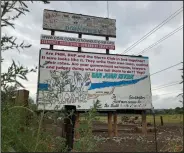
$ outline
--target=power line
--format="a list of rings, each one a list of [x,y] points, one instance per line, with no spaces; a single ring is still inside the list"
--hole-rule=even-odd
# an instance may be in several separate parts
[[[157,88],[169,85],[176,83],[180,83],[182,81],[175,81],[173,82],[168,83],[160,85],[159,85],[153,88]]]
[[[171,94],[175,94],[175,93],[179,94],[183,91],[179,92],[178,90],[178,92],[174,92],[163,94],[157,94],[157,96],[161,96]]]
[[[169,22],[169,21],[175,17],[183,11],[183,5],[182,7],[172,14],[158,25],[150,31],[140,39],[126,49],[125,50],[123,53],[124,55],[126,53],[136,46],[141,42],[151,35],[151,34],[155,32],[159,29],[164,25]]]
[[[162,87],[154,89],[152,89],[152,91],[155,90],[163,89],[164,88],[172,86],[179,85],[179,83],[174,83],[176,84],[173,84]]]
[[[164,71],[174,67],[181,64],[183,62],[180,62],[176,64],[161,70],[153,73],[149,76],[151,76]]]
[[[138,55],[142,54],[148,50],[154,47],[158,44],[167,39],[182,29],[183,29],[183,25],[177,28],[173,31],[159,40],[153,44],[148,47],[137,54]]]

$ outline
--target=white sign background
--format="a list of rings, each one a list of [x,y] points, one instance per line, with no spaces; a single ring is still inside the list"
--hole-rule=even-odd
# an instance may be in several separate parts
[[[149,72],[149,66],[147,57],[141,57],[121,56],[101,54],[84,53],[80,52],[60,51],[51,50],[45,49],[40,49],[40,63],[38,83],[38,98],[37,96],[38,109],[42,110],[43,109],[50,110],[61,109],[65,105],[76,105],[77,110],[81,110],[90,109],[96,101],[98,99],[100,102],[101,106],[100,110],[104,110],[131,109],[152,109],[152,101]],[[49,86],[43,88],[44,85]]]
[[[114,19],[110,19],[106,18],[96,17],[84,15],[70,13],[64,12],[55,11],[51,10],[44,10],[43,17],[43,29],[60,31],[76,33],[80,33],[84,34],[93,35],[103,36],[116,37],[116,20]]]

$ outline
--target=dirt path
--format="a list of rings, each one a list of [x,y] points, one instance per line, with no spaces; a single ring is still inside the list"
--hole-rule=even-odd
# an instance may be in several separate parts
[[[102,132],[94,131],[94,135],[95,135],[97,142],[99,139],[99,142],[98,147],[100,152],[155,152],[155,139],[154,132],[149,132],[145,137],[142,133],[136,132],[134,130],[135,125],[118,125],[118,129],[122,129],[118,132],[118,137],[111,138],[113,139],[108,138],[107,128],[107,124],[103,123],[94,123],[94,130],[101,129],[107,129]],[[182,136],[181,130],[182,130],[181,126],[174,124],[176,125],[166,125],[162,127],[156,127],[158,128],[157,133],[157,138],[158,150],[164,150],[164,147],[168,147],[168,143],[172,140],[180,143],[182,143],[178,141],[181,140]]]

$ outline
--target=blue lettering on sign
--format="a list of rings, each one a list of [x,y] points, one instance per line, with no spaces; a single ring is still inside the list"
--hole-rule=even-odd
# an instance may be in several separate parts
[[[103,73],[105,74],[101,73],[92,73],[92,78],[97,78],[101,79],[99,78],[110,79],[126,79],[133,80],[134,76],[133,74],[123,74],[109,73]]]
[[[41,90],[48,90],[48,84],[43,83],[39,83],[38,88]]]

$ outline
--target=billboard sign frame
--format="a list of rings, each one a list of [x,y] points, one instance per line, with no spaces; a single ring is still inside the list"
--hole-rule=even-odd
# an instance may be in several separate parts
[[[90,35],[99,36],[112,37],[116,38],[116,20],[107,18],[93,16],[78,14],[66,12],[57,11],[53,10],[44,9],[43,18],[43,26],[42,26],[44,30],[51,30],[64,32],[73,33]]]
[[[148,57],[139,56],[127,55],[117,55],[113,54],[115,55],[111,54],[99,53],[83,52],[78,52],[74,51],[64,50],[64,52],[80,54],[95,54],[108,56],[112,56],[123,57],[123,56],[128,57],[145,58],[149,59],[148,58]],[[46,48],[41,48],[39,54],[39,68],[38,77],[38,81],[37,94],[39,90],[39,86],[40,70],[40,62],[41,50],[46,50],[55,52],[59,52],[64,53],[60,50],[56,50],[58,49],[51,50]],[[121,110],[125,110],[128,108],[123,108],[119,109],[115,108],[114,109],[110,108],[112,109],[99,109],[97,110],[102,112],[109,111],[114,111],[119,110],[123,109]],[[152,96],[151,93],[151,83],[149,75],[148,76],[150,88],[150,96]],[[134,110],[147,110],[152,109],[150,108],[152,107],[146,109],[140,108],[140,109],[138,108]],[[77,111],[80,111],[78,112],[82,111],[89,110],[87,109],[77,109]],[[38,93],[37,95],[37,106],[38,104]],[[152,101],[150,97],[151,102],[150,103],[151,107],[152,106]],[[148,64],[149,66],[149,62],[148,60]],[[149,72],[149,68],[148,66],[148,70]]]

